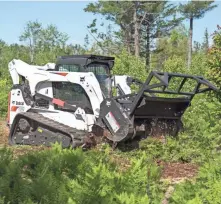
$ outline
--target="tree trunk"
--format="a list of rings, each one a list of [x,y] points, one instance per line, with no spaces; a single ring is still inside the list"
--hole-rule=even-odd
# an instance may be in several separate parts
[[[29,52],[30,58],[30,64],[33,64],[34,59],[34,55],[32,49],[30,49],[30,54]]]
[[[146,30],[146,70],[148,71],[150,68],[150,29],[149,25],[147,25]]]
[[[208,54],[209,46],[209,36],[207,28],[206,27],[205,34],[205,46],[204,51],[205,49],[205,54]]]
[[[129,32],[126,32],[126,45],[128,53],[131,54],[130,43],[130,37],[131,39],[130,34]]]
[[[188,60],[187,65],[188,69],[190,69],[192,57],[192,42],[193,28],[193,17],[191,17],[190,20],[189,36],[188,49]]]
[[[137,57],[139,57],[140,53],[140,49],[139,38],[139,24],[137,16],[137,8],[138,2],[135,2],[134,15],[133,14],[134,27],[135,31],[134,32],[134,39],[135,55]]]
[[[30,56],[30,63],[33,64],[34,60],[34,53],[35,55],[34,51],[34,47],[32,47],[34,46],[30,47],[30,54],[29,52]]]
[[[123,40],[124,44],[127,49],[128,53],[131,54],[131,45],[130,42],[131,44],[131,39],[132,31],[130,30],[129,32],[124,25],[120,23],[121,30],[123,31]]]
[[[130,24],[129,33],[129,45],[130,53],[133,53],[134,52],[133,45],[133,39],[134,41],[133,36],[133,32],[134,28],[133,24]]]

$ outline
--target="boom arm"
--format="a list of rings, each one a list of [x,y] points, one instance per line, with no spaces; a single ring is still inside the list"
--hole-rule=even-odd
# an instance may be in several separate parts
[[[131,90],[130,86],[128,82],[128,80],[130,77],[126,75],[121,75],[123,76],[118,75],[114,75],[112,78],[112,87],[116,87],[118,92],[117,93],[118,96],[122,95],[131,94]]]
[[[45,71],[50,69],[53,70],[55,69],[55,64],[53,63],[48,63],[43,66],[31,65],[30,65],[26,63],[21,60],[19,60],[13,59],[8,65],[9,71],[12,78],[13,84],[19,84],[19,75],[26,77],[28,73],[32,72],[32,73],[37,71],[38,70],[43,70]]]
[[[35,94],[39,91],[38,89],[38,85],[42,82],[70,82],[75,84],[79,84],[84,89],[88,96],[90,100],[94,114],[97,116],[99,115],[100,105],[100,104],[103,100],[103,98],[100,86],[95,76],[92,72],[84,73],[86,72],[73,72],[43,71],[48,68],[52,69],[54,65],[50,63],[45,65],[46,66],[36,66],[30,65],[20,60],[15,60],[14,58],[9,64],[9,69],[13,82],[14,85],[19,84],[19,75],[24,77],[24,78],[28,80],[31,93],[32,96],[37,95]]]

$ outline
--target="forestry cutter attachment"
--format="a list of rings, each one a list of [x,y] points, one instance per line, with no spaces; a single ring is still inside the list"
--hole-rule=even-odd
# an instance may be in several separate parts
[[[107,136],[111,141],[118,142],[134,138],[140,132],[146,133],[141,136],[154,135],[163,136],[168,135],[176,136],[182,126],[181,118],[187,108],[191,105],[191,101],[196,94],[212,90],[218,90],[215,86],[201,76],[196,76],[180,74],[152,71],[149,75],[144,83],[134,79],[130,78],[127,79],[128,84],[135,84],[140,87],[139,92],[125,95],[122,90],[118,90],[119,96],[112,98],[106,98],[101,104],[100,118],[106,125],[111,133]]]

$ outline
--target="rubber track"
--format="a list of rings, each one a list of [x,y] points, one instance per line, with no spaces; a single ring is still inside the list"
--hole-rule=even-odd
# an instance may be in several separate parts
[[[82,130],[78,130],[69,126],[63,124],[48,118],[40,114],[31,112],[23,112],[25,113],[21,113],[17,114],[12,125],[10,132],[10,136],[9,136],[12,143],[12,138],[14,131],[13,129],[16,127],[16,123],[18,122],[18,118],[20,118],[24,117],[36,122],[43,126],[47,126],[50,128],[63,133],[70,136],[72,139],[72,144],[69,145],[73,145],[71,146],[76,147],[81,145],[85,142],[84,141],[85,136],[86,138],[87,132]]]

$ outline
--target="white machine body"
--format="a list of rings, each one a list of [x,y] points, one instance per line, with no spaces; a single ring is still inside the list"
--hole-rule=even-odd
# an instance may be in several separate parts
[[[51,63],[41,66],[30,65],[20,60],[14,59],[8,65],[10,73],[12,78],[13,84],[13,88],[9,94],[8,109],[8,123],[9,127],[12,124],[15,117],[18,113],[31,111],[32,112],[36,112],[46,117],[61,123],[77,129],[82,130],[91,131],[92,126],[96,121],[99,116],[100,109],[100,105],[104,98],[98,81],[93,72],[72,72],[50,71],[55,68],[55,64]],[[56,109],[54,102],[56,102],[59,107],[63,102],[58,98],[54,98],[53,82],[71,83],[80,85],[84,90],[89,100],[92,108],[93,114],[86,114],[84,109],[78,107],[75,112],[65,111],[61,109]],[[36,94],[38,93],[52,99],[53,100],[49,101],[48,107],[39,107],[35,105],[26,103],[25,97],[23,92],[20,87],[21,82],[21,77],[27,82],[30,89],[30,93],[31,97],[37,97]],[[127,76],[115,76],[112,85],[113,86],[119,85],[126,95],[131,93],[130,87],[126,84]]]

